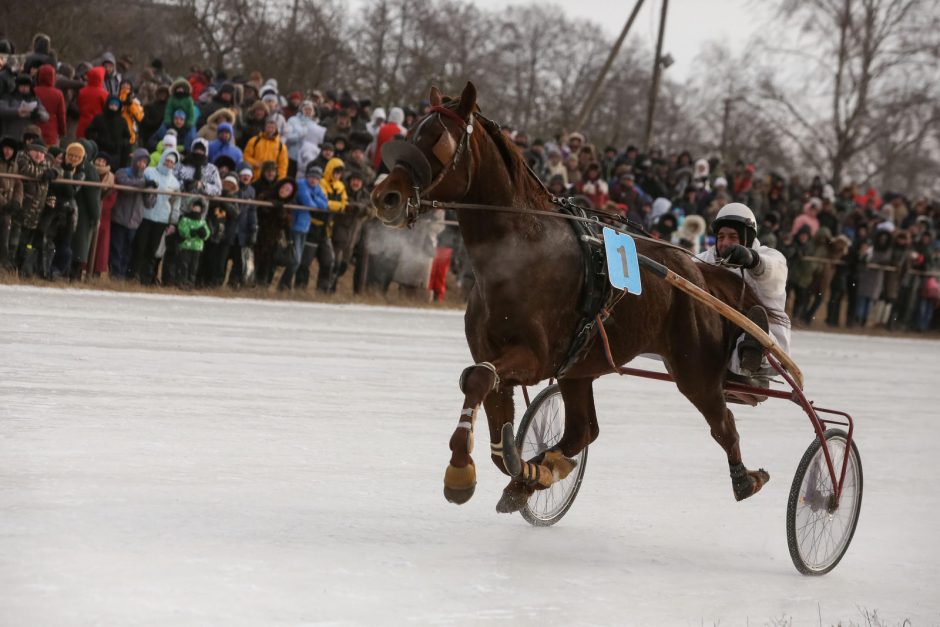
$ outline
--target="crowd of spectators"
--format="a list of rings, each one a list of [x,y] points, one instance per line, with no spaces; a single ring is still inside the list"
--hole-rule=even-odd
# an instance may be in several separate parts
[[[329,294],[348,270],[355,291],[387,291],[393,283],[409,297],[444,299],[449,273],[460,286],[473,281],[457,229],[442,211],[427,212],[410,231],[385,230],[370,214],[369,192],[382,170],[381,151],[384,142],[403,136],[429,105],[381,107],[343,90],[282,90],[276,80],[255,72],[243,77],[193,67],[186,77],[171,78],[157,59],[139,70],[131,58],[105,53],[93,63],[68,64],[57,59],[48,36],[36,35],[27,54],[16,55],[12,42],[0,39],[0,262],[5,271],[52,280],[106,274],[110,279],[193,288],[271,286],[276,277],[279,290],[307,290],[314,261],[318,269],[312,289]],[[610,146],[601,150],[582,133],[563,134],[544,140],[507,127],[505,131],[554,195],[578,197],[580,203],[620,214],[661,238],[697,251],[710,243],[707,226],[719,208],[732,200],[746,203],[759,219],[759,240],[782,251],[788,260],[793,323],[808,326],[817,316],[830,326],[872,326],[921,331],[934,327],[940,291],[936,275],[940,205],[927,199],[845,184],[837,190],[817,175],[807,185],[796,174],[760,173],[744,160],[728,165],[718,159]],[[1,177],[4,173],[26,175],[28,180]],[[105,188],[80,185],[85,181],[105,183]]]

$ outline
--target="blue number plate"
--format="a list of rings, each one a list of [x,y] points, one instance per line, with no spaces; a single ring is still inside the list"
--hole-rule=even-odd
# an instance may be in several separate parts
[[[603,231],[606,252],[609,281],[616,289],[624,289],[632,294],[638,295],[642,292],[638,257],[634,239],[627,234],[618,232],[612,229],[605,227]]]

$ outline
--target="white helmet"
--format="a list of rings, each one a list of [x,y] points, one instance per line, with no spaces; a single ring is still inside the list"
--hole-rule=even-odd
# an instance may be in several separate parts
[[[744,245],[748,247],[752,245],[757,234],[757,225],[755,217],[752,211],[745,204],[735,202],[724,205],[718,213],[711,226],[712,232],[717,234],[721,227],[726,226],[736,229]]]

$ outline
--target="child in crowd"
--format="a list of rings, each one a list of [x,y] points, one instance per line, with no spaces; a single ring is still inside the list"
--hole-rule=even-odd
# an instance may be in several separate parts
[[[197,198],[191,204],[186,214],[179,220],[177,227],[180,237],[179,251],[175,262],[176,268],[176,284],[183,289],[191,289],[195,283],[200,258],[205,242],[209,239],[211,232],[203,214],[205,209],[205,203],[201,198]]]

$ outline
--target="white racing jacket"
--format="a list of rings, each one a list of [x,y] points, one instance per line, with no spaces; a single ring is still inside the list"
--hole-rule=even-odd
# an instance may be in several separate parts
[[[785,353],[789,354],[790,338],[790,321],[785,312],[786,298],[786,285],[788,270],[785,257],[777,250],[763,245],[755,238],[751,248],[757,251],[761,263],[753,270],[744,270],[745,282],[753,289],[760,302],[770,314],[769,332]],[[719,260],[713,247],[697,255],[697,258],[710,263],[715,263]],[[736,373],[741,374],[737,349],[734,350],[729,368]],[[730,271],[737,273],[741,270],[730,267],[725,267]],[[776,373],[767,366],[768,374]]]

